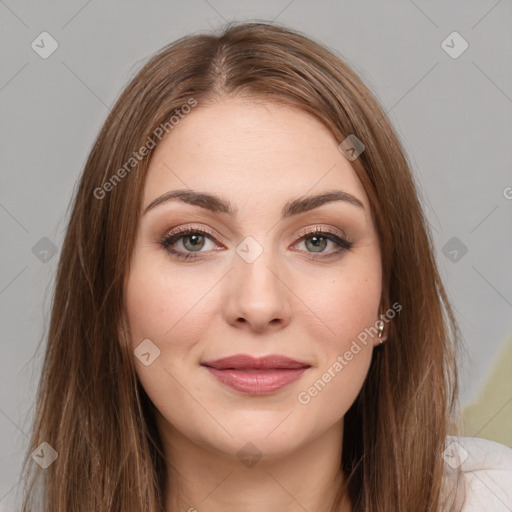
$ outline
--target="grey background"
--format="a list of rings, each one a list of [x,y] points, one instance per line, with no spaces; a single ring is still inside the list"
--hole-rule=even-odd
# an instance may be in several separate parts
[[[512,200],[505,197],[512,186],[512,4],[511,0],[432,2],[405,0],[379,2],[282,0],[274,1],[193,0],[189,2],[139,1],[76,1],[48,2],[0,0],[2,72],[0,82],[2,176],[0,198],[1,253],[0,290],[2,333],[0,369],[0,511],[12,510],[21,458],[27,442],[34,397],[44,345],[36,350],[47,326],[52,283],[67,220],[66,209],[91,145],[117,95],[149,54],[185,34],[219,27],[226,20],[273,20],[299,30],[329,46],[353,66],[387,110],[408,152],[432,229],[440,268],[464,335],[468,353],[462,381],[462,405],[472,401],[512,330],[512,274],[509,267],[512,250]],[[48,59],[41,58],[30,45],[44,30],[50,33],[60,46]],[[455,30],[470,44],[458,58],[450,57],[440,44]],[[467,246],[467,254],[453,262],[452,243]],[[503,389],[503,404],[511,404],[512,389]],[[55,245],[56,254],[40,252],[40,247],[52,248],[45,236]]]

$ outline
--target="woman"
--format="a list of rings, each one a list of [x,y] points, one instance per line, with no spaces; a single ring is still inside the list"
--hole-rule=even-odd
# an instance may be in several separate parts
[[[459,331],[436,267],[432,244],[404,152],[382,108],[354,72],[327,49],[296,32],[273,25],[254,23],[228,26],[221,35],[191,35],[164,48],[149,61],[125,89],[102,128],[83,171],[61,255],[32,441],[26,458],[27,488],[24,510],[28,512],[39,488],[44,492],[41,510],[63,511],[294,510],[325,511],[413,511],[465,510],[478,497],[467,485],[463,465],[474,448],[470,439],[448,436],[450,423],[456,419],[457,389],[456,353]],[[511,450],[484,440],[484,450],[503,457],[496,469],[506,476]],[[32,463],[38,456],[46,459],[45,470]],[[492,494],[506,500],[504,485]]]

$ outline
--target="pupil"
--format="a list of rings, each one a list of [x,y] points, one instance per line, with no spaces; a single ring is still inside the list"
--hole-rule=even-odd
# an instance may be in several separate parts
[[[327,242],[325,238],[318,236],[314,236],[308,239],[313,243],[313,247],[317,248],[324,249]],[[319,251],[312,251],[315,252],[321,252]]]
[[[192,234],[194,235],[188,235],[185,239],[185,241],[192,241],[191,246],[192,244],[192,249],[197,248],[195,249],[199,248],[200,249],[204,245],[204,240],[202,241],[203,243],[199,243],[201,242],[202,235]],[[186,242],[184,245],[187,246]]]

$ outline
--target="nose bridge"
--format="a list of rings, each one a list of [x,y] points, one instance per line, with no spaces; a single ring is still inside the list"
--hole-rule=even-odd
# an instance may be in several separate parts
[[[278,269],[277,256],[274,252],[274,248],[269,235],[263,240],[261,235],[259,238],[261,242],[252,236],[248,236],[236,247],[236,255],[234,263],[235,267],[235,274],[252,287],[256,286],[258,290],[262,291],[271,289],[275,292]]]

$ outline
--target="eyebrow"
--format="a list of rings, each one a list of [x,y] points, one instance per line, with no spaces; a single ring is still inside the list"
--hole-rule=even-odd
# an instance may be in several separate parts
[[[224,213],[230,215],[236,215],[239,211],[229,201],[213,194],[186,189],[170,191],[154,199],[143,211],[143,215],[161,204],[176,200],[189,204],[203,208],[216,213]],[[349,193],[339,190],[334,190],[316,195],[304,196],[288,201],[282,209],[282,219],[315,209],[325,204],[336,201],[342,201],[362,209],[365,209],[362,201]]]

